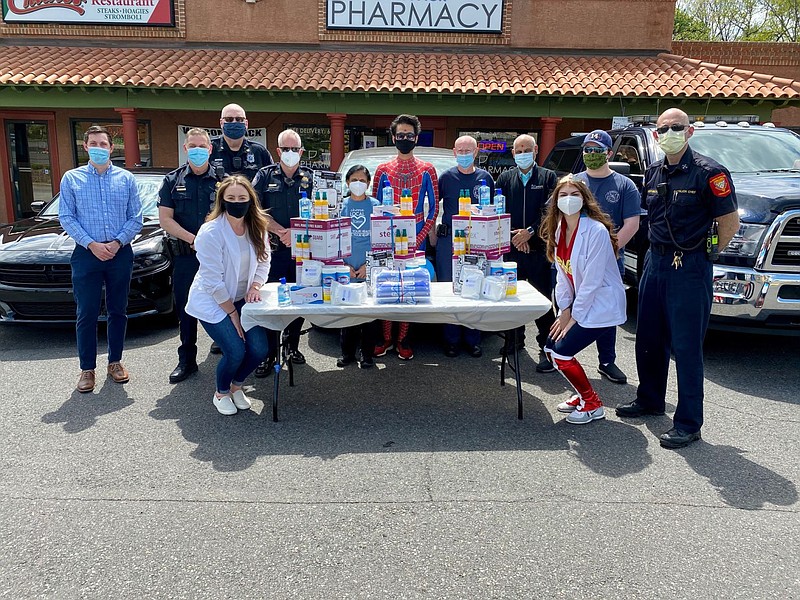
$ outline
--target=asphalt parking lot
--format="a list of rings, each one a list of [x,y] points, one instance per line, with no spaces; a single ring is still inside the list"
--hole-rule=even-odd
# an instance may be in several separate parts
[[[71,328],[27,326],[0,327],[0,370],[3,402],[0,483],[0,598],[28,598],[604,598],[800,598],[800,523],[797,485],[800,480],[800,344],[796,338],[711,333],[706,350],[706,421],[702,441],[678,452],[659,448],[657,435],[670,427],[669,417],[622,421],[614,416],[582,427],[567,425],[554,406],[570,395],[559,374],[535,375],[532,334],[522,362],[525,420],[517,421],[514,385],[499,387],[499,337],[486,337],[484,359],[443,357],[434,330],[422,332],[411,364],[387,356],[371,371],[335,368],[339,340],[333,331],[314,330],[301,341],[309,363],[296,369],[297,387],[284,386],[280,422],[273,423],[262,402],[270,399],[272,379],[248,381],[253,411],[222,418],[211,405],[215,356],[206,356],[209,340],[202,333],[200,373],[173,387],[166,379],[176,362],[176,330],[140,321],[131,325],[124,359],[133,381],[122,387],[100,377],[94,395],[73,392],[78,373]],[[618,337],[619,364],[629,375],[629,386],[598,380],[596,354],[587,349],[580,357],[608,408],[632,400],[637,380],[633,356],[634,318]]]

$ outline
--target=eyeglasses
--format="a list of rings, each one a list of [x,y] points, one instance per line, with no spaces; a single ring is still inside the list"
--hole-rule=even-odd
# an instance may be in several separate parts
[[[294,152],[298,152],[303,148],[301,147],[279,147],[279,149],[283,152],[287,152],[291,151]]]
[[[584,154],[598,154],[605,153],[608,151],[604,148],[600,147],[584,147],[582,150]]]
[[[246,117],[237,116],[235,117],[227,116],[229,117],[222,117],[222,120],[228,123],[235,122],[245,122],[246,118]]]
[[[415,140],[417,136],[415,133],[409,133],[411,132],[407,133],[396,133],[394,137],[395,137],[396,140],[408,140],[413,141]]]
[[[666,134],[670,130],[675,131],[673,132],[678,132],[682,131],[688,127],[688,125],[680,124],[675,124],[671,125],[667,125],[657,128],[656,131],[660,134]]]

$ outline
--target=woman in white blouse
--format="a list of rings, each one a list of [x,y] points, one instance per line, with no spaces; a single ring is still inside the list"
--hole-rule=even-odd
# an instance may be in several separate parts
[[[540,228],[540,235],[545,240],[548,259],[556,264],[557,278],[555,297],[559,312],[557,319],[551,328],[545,350],[556,367],[578,393],[556,407],[558,411],[568,413],[567,422],[573,424],[585,424],[605,417],[603,405],[575,355],[602,337],[614,335],[615,328],[626,321],[626,303],[623,285],[617,263],[617,239],[611,220],[602,210],[586,184],[581,180],[568,175],[560,179],[552,195]]]
[[[218,187],[214,206],[205,223],[201,226],[194,243],[200,267],[189,292],[186,312],[198,319],[211,338],[219,345],[223,353],[216,370],[216,391],[212,402],[222,415],[231,415],[252,405],[242,389],[242,384],[268,352],[268,341],[266,330],[257,326],[245,332],[240,324],[240,311],[245,302],[257,302],[261,300],[260,288],[266,282],[270,266],[270,249],[267,236],[268,217],[260,206],[250,182],[244,176],[234,175],[224,179]]]

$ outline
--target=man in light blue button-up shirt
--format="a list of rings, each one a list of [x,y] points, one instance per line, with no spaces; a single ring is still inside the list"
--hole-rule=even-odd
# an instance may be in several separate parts
[[[90,392],[94,389],[97,348],[97,324],[101,309],[103,285],[106,299],[108,350],[108,374],[117,384],[129,381],[129,374],[121,363],[127,320],[127,304],[133,265],[133,252],[130,244],[142,228],[142,205],[134,176],[129,172],[112,164],[110,160],[113,144],[109,131],[99,126],[91,126],[84,135],[84,147],[90,158],[88,164],[66,172],[60,183],[59,217],[62,227],[77,243],[71,259],[73,289],[77,308],[76,334],[81,373],[77,387],[80,392]]]

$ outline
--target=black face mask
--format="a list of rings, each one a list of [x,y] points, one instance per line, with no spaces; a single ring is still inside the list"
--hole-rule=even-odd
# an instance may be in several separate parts
[[[407,154],[411,152],[416,146],[416,142],[411,140],[404,139],[395,141],[395,146],[401,154]]]
[[[244,217],[247,213],[250,207],[251,202],[233,202],[225,200],[225,210],[231,217],[236,218],[240,218]]]

